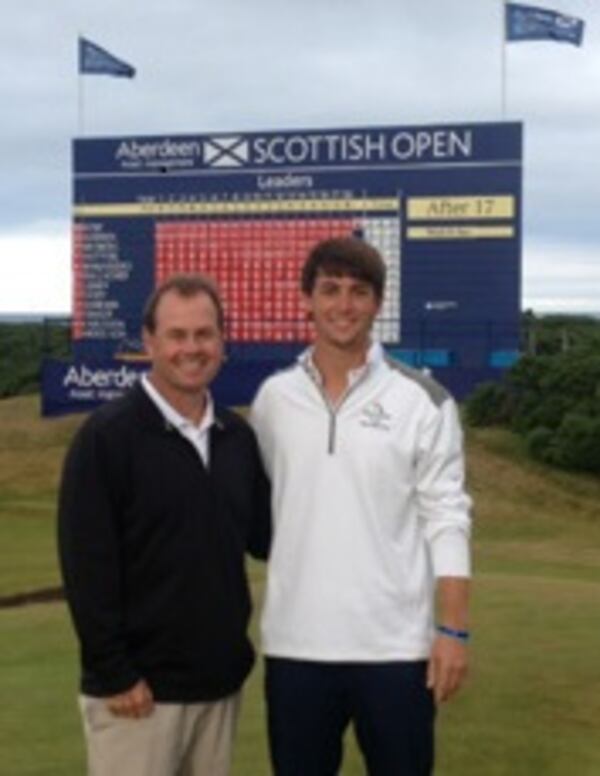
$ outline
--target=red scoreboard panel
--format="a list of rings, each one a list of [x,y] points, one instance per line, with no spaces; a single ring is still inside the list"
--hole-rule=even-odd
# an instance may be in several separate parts
[[[309,327],[302,307],[299,286],[300,271],[308,253],[316,243],[326,238],[351,234],[361,228],[360,219],[346,218],[265,219],[249,218],[244,220],[178,221],[164,221],[156,224],[155,284],[176,272],[204,272],[216,280],[225,301],[229,340],[240,342],[293,342],[309,339]]]
[[[154,202],[129,205],[112,204],[90,208],[92,213],[106,217],[75,224],[73,259],[74,291],[73,340],[87,341],[104,337],[126,342],[126,321],[119,313],[121,301],[107,297],[106,289],[133,285],[133,273],[140,265],[141,242],[131,242],[115,224],[124,217],[143,219],[152,226],[145,244],[151,249],[148,257],[153,287],[176,272],[203,272],[212,277],[220,287],[226,311],[228,340],[232,342],[268,345],[308,341],[311,330],[303,308],[300,288],[301,269],[311,249],[319,242],[327,238],[357,234],[379,249],[387,267],[386,293],[375,328],[377,335],[390,344],[400,340],[401,303],[400,282],[400,200],[398,196],[368,197],[359,194],[321,191],[319,197],[273,198],[214,198],[210,200]]]

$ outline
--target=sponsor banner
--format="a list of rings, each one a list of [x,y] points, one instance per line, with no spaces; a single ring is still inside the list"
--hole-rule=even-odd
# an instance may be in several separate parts
[[[78,412],[88,412],[109,401],[120,397],[136,383],[149,366],[147,362],[87,359],[71,361],[45,359],[42,365],[42,416],[49,417]],[[289,364],[290,360],[289,352],[285,351],[280,358],[259,358],[228,362],[211,387],[211,392],[219,404],[227,406],[241,406],[249,404],[262,381],[273,372]]]
[[[99,139],[77,139],[74,144],[74,166],[79,176],[112,173],[131,173],[160,174],[169,172],[216,171],[253,171],[272,169],[362,167],[421,165],[460,165],[521,159],[521,126],[515,122],[501,125],[478,124],[293,131],[262,133],[233,133],[160,136],[139,136]]]
[[[91,410],[108,401],[117,398],[134,385],[142,374],[148,367],[147,363],[126,362],[114,360],[106,360],[64,361],[52,359],[45,359],[42,365],[42,415],[46,417]]]

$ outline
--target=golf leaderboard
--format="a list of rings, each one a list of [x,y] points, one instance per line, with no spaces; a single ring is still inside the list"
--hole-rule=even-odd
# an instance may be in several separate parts
[[[154,282],[158,283],[174,272],[204,271],[215,279],[226,301],[229,339],[234,342],[306,342],[310,334],[301,302],[298,280],[301,267],[311,247],[323,239],[352,234],[362,236],[378,248],[387,262],[388,286],[377,329],[378,335],[387,342],[400,342],[400,257],[399,200],[394,197],[365,197],[349,191],[322,191],[303,196],[277,195],[268,198],[247,193],[210,199],[129,204],[83,206],[75,209],[85,220],[74,227],[74,336],[78,339],[117,338],[126,337],[126,321],[119,317],[120,303],[110,296],[110,288],[119,283],[129,283],[133,262],[121,259],[116,231],[97,218],[154,218],[153,253],[150,262],[154,269]],[[99,262],[99,249],[105,254]]]
[[[228,399],[245,404],[265,371],[287,361],[311,339],[310,325],[304,313],[299,285],[299,271],[312,245],[331,236],[356,235],[379,249],[387,265],[387,288],[375,333],[393,356],[420,368],[432,369],[439,380],[460,396],[480,379],[489,379],[513,362],[518,348],[521,275],[522,126],[518,122],[423,126],[400,126],[147,136],[78,138],[73,141],[73,306],[72,333],[74,364],[113,359],[131,364],[143,353],[140,332],[143,303],[157,283],[176,271],[201,271],[215,277],[225,300],[229,346],[236,350],[219,380]],[[49,365],[54,385],[68,365]]]

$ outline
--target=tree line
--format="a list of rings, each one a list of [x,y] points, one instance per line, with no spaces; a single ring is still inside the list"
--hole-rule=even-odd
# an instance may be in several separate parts
[[[556,316],[538,319],[531,313],[526,313],[523,320],[528,352],[506,373],[501,381],[481,384],[465,402],[466,421],[473,426],[504,426],[524,437],[528,451],[535,459],[563,468],[600,474],[600,321],[591,317],[577,317]]]
[[[551,316],[537,317],[528,310],[522,317],[523,355],[499,382],[482,383],[465,402],[466,423],[476,426],[504,426],[523,436],[530,454],[538,460],[565,468],[600,473],[600,320],[584,316]],[[68,357],[70,353],[70,332],[67,321],[0,323],[0,398],[39,391],[43,356]]]
[[[50,322],[0,323],[0,398],[38,392],[40,387],[42,361],[44,356],[65,357],[70,353],[70,331],[65,322],[50,321]]]

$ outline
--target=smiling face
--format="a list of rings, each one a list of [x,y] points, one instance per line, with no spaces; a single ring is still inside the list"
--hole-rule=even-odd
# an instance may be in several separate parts
[[[358,278],[347,275],[329,275],[320,271],[317,275],[311,293],[304,297],[306,307],[312,318],[315,327],[317,347],[326,346],[341,350],[355,352],[366,351],[369,346],[371,329],[380,307],[380,303],[371,284]]]
[[[200,292],[190,296],[183,296],[174,290],[169,290],[161,297],[155,310],[153,331],[145,328],[143,334],[145,348],[152,361],[150,376],[152,383],[168,402],[177,408],[201,397],[218,372],[223,359],[224,342],[214,303],[208,294]]]

